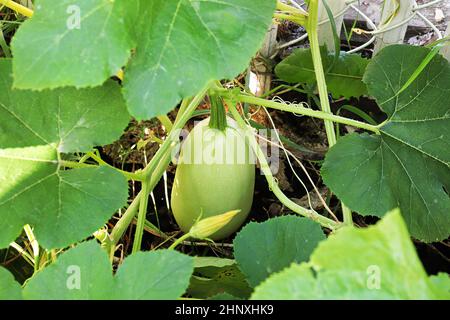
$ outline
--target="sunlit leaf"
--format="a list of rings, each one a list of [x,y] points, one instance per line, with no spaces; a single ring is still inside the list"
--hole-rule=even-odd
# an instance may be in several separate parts
[[[57,261],[37,274],[29,281],[24,289],[24,297],[28,299],[53,300],[98,300],[121,299],[137,299],[141,300],[156,299],[175,299],[181,296],[187,288],[193,268],[192,258],[174,251],[162,250],[151,252],[141,252],[127,257],[114,277],[111,265],[105,252],[94,240],[82,244],[62,254]]]
[[[28,223],[33,226],[40,244],[47,248],[63,247],[87,237],[105,223],[115,211],[124,205],[128,196],[126,179],[115,170],[105,167],[62,170],[60,166],[61,154],[66,152],[87,151],[94,146],[112,142],[119,137],[130,118],[117,85],[111,82],[94,89],[75,90],[70,88],[38,92],[12,89],[11,68],[11,60],[0,60],[0,140],[0,247],[5,247],[19,235],[23,226]]]
[[[334,62],[334,53],[328,53],[325,47],[321,47],[321,54],[323,67],[326,72],[326,78],[327,88],[335,98],[344,97],[348,98],[353,97],[357,97],[367,95],[367,88],[362,79],[369,60],[361,57],[359,54],[351,54],[341,53],[338,60]],[[295,83],[316,84],[316,75],[314,70],[314,66],[310,48],[307,49],[297,49],[289,56],[277,65],[275,69],[276,75],[281,79],[290,83]]]
[[[255,289],[252,299],[360,299],[368,300],[375,299],[429,299],[446,298],[432,284],[419,260],[399,211],[397,210],[389,214],[375,226],[364,229],[349,227],[339,231],[320,244],[311,256],[309,263],[294,264],[281,272],[273,275]]]
[[[12,43],[14,62],[15,86],[19,88],[34,89],[54,88],[68,85],[82,87],[99,85],[125,65],[130,58],[125,74],[124,93],[132,115],[140,119],[167,113],[184,97],[193,96],[210,80],[232,78],[244,70],[250,59],[257,51],[271,22],[276,0],[249,1],[245,0],[134,0],[61,0],[56,3],[52,0],[36,0],[36,14],[20,27]],[[135,54],[131,55],[131,49],[135,49]]]

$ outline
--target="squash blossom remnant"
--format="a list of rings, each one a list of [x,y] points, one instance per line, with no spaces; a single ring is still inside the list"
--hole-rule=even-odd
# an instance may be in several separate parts
[[[241,210],[233,210],[223,214],[202,219],[197,221],[191,228],[189,232],[189,235],[194,238],[202,240],[202,239],[206,239],[218,231],[230,222]]]

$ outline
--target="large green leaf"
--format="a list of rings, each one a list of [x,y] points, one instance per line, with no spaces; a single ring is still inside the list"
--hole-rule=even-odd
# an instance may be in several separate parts
[[[110,143],[120,136],[130,119],[120,92],[120,87],[112,81],[108,81],[103,86],[90,89],[77,90],[73,88],[68,88],[38,92],[12,89],[11,59],[0,59],[0,148],[11,148],[50,145],[60,152],[88,151],[94,146]]]
[[[309,263],[295,264],[283,271],[270,277],[255,289],[252,299],[426,299],[449,298],[441,291],[436,289],[428,277],[417,255],[399,211],[397,210],[386,215],[384,219],[377,224],[366,229],[360,229],[349,227],[339,231],[320,244],[311,256]]]
[[[57,4],[51,0],[38,0],[35,15],[20,27],[13,41],[15,85],[19,88],[41,89],[69,85],[81,87],[98,85],[125,65],[130,55],[130,49],[135,48],[135,54],[128,65],[125,76],[124,91],[130,112],[138,119],[147,118],[168,112],[181,98],[194,95],[210,80],[234,77],[243,70],[262,42],[275,8],[275,0],[248,1],[244,0],[135,0],[60,0]],[[80,11],[80,28],[67,28],[74,21],[68,10]]]
[[[440,273],[437,275],[431,276],[430,279],[431,282],[434,287],[434,289],[439,296],[440,297],[445,298],[450,301],[450,277],[448,273]]]
[[[22,295],[21,288],[18,282],[15,281],[13,276],[9,271],[4,268],[0,267],[0,300],[17,300],[22,299]]]
[[[335,98],[344,97],[348,98],[353,97],[358,97],[363,95],[367,95],[367,88],[362,79],[369,60],[364,58],[357,54],[351,54],[341,53],[337,61],[334,61],[334,53],[328,53],[326,47],[321,47],[321,53],[322,61],[326,74],[327,88]],[[276,66],[275,71],[276,75],[281,79],[290,83],[297,83],[316,84],[316,77],[311,52],[309,48],[307,49],[298,49]]]
[[[134,45],[133,39],[129,36],[125,22],[128,7],[135,5],[136,1],[84,0],[38,0],[34,2],[35,11],[33,17],[21,25],[12,41],[12,47],[14,58],[14,78],[16,87],[24,89],[43,89],[67,86],[83,87],[100,85],[108,78],[118,72],[120,68],[127,63]]]
[[[294,262],[300,262],[307,261],[317,244],[326,238],[319,225],[311,220],[300,218],[296,216],[284,216],[282,217],[274,218],[262,223],[250,223],[241,230],[234,240],[234,254],[240,268],[247,277],[248,282],[254,287],[274,272],[278,272],[287,267]]]
[[[77,90],[68,88],[51,91],[34,92],[19,90],[12,90],[11,65],[10,60],[0,60],[0,231],[0,247],[5,247],[18,236],[24,224],[31,224],[34,228],[39,242],[46,248],[64,247],[88,236],[107,221],[115,211],[125,204],[127,197],[127,181],[120,173],[106,167],[77,169],[66,171],[60,169],[60,152],[86,151],[97,145],[109,143],[118,138],[130,119],[117,85],[111,82],[94,89]]]
[[[159,250],[151,252],[140,252],[128,257],[120,268],[115,277],[115,290],[114,299],[147,299],[145,300],[174,299],[179,298],[185,291],[189,284],[189,280],[193,271],[193,258],[173,250]]]
[[[362,214],[382,216],[389,210],[399,206],[412,236],[425,241],[435,241],[447,238],[450,233],[450,199],[448,193],[450,189],[450,85],[450,63],[439,55],[435,57],[413,83],[405,90],[398,95],[397,94],[429,52],[429,49],[395,44],[384,49],[369,64],[364,78],[370,94],[375,97],[379,105],[388,116],[388,120],[381,126],[381,135],[353,134],[343,138],[328,152],[322,170],[324,181],[341,200],[352,209]]]
[[[175,299],[181,296],[187,288],[193,268],[192,258],[174,251],[162,250],[151,252],[141,252],[127,257],[114,277],[112,273],[112,268],[105,252],[94,240],[79,245],[75,248],[68,251],[60,256],[57,261],[34,276],[27,284],[23,292],[25,299],[92,300],[121,299]]]

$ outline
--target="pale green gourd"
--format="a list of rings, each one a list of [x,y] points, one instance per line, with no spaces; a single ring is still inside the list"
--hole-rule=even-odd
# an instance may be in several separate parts
[[[174,181],[171,198],[171,205],[174,216],[181,230],[187,233],[200,215],[204,218],[225,213],[231,210],[241,209],[241,211],[231,222],[210,237],[214,240],[219,240],[227,237],[239,229],[246,219],[251,208],[253,199],[255,175],[255,167],[253,154],[234,120],[227,118],[227,128],[223,131],[208,127],[210,117],[198,123],[190,133],[182,146]]]

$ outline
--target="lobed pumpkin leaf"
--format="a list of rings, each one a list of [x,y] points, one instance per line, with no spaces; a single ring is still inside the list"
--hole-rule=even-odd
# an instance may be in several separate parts
[[[307,261],[310,255],[319,242],[326,238],[320,226],[316,223],[307,219],[294,216],[284,216],[271,219],[262,223],[250,223],[243,228],[238,234],[234,240],[234,254],[240,268],[246,276],[248,281],[252,287],[256,286],[271,274],[282,270],[294,262],[299,262]]]
[[[87,237],[105,223],[115,211],[126,203],[128,193],[127,180],[115,170],[105,167],[76,169],[64,171],[60,167],[61,153],[90,150],[94,146],[113,142],[121,133],[129,121],[129,116],[117,85],[110,82],[99,88],[78,90],[70,88],[38,92],[12,89],[11,60],[1,59],[0,64],[0,141],[0,230],[0,247],[7,247],[20,233],[23,226],[28,223],[33,226],[40,244],[48,249],[66,246]]]
[[[438,297],[448,300],[450,299],[450,277],[448,273],[441,272],[436,275],[431,276],[430,279],[431,282],[434,287],[435,292],[438,294]]]
[[[20,27],[13,38],[11,45],[14,58],[14,87],[24,89],[49,89],[66,86],[84,87],[101,85],[107,79],[118,72],[127,62],[131,54],[131,50],[134,46],[134,41],[128,34],[126,24],[127,9],[136,5],[136,1],[84,0],[39,0],[34,2],[34,12],[33,17],[24,22]]]
[[[140,252],[127,257],[114,277],[112,273],[112,267],[104,250],[94,241],[89,241],[78,245],[62,254],[57,261],[40,272],[30,279],[23,291],[25,299],[56,300],[100,300],[119,299],[126,300],[175,299],[180,297],[187,288],[193,268],[192,258],[174,251],[164,250],[149,252]]]
[[[347,98],[367,95],[367,88],[362,79],[369,60],[364,58],[357,54],[353,54],[341,53],[337,61],[334,61],[334,54],[328,53],[326,47],[321,47],[321,56],[324,69],[326,72],[326,77],[327,87],[330,92],[336,98],[343,97]],[[290,83],[297,83],[316,84],[316,77],[310,48],[306,49],[298,49],[276,66],[275,71],[276,75],[281,79]]]
[[[380,299],[447,299],[449,294],[444,294],[435,287],[422,266],[411,241],[405,224],[398,209],[386,215],[377,225],[364,229],[347,227],[330,236],[327,240],[321,243],[313,253],[309,262],[300,264],[296,263],[279,273],[273,275],[256,288],[253,294],[252,299],[359,299],[367,300]]]
[[[18,282],[15,281],[13,275],[6,269],[2,267],[0,267],[0,300],[21,300],[22,298],[22,293],[21,288]]]
[[[450,140],[450,63],[438,54],[409,87],[401,93],[397,94],[429,52],[427,48],[402,45],[393,45],[382,50],[369,64],[364,79],[370,93],[389,117],[380,128],[381,135],[352,134],[341,139],[329,150],[321,171],[324,181],[339,198],[353,210],[365,215],[383,216],[387,211],[396,207],[400,208],[411,235],[421,240],[429,242],[445,239],[450,233],[450,198],[448,193],[450,189]]]
[[[65,86],[87,87],[99,85],[125,65],[131,56],[131,50],[136,49],[125,73],[124,92],[130,112],[138,119],[149,118],[169,112],[183,97],[192,96],[211,80],[235,77],[240,72],[244,70],[249,60],[257,51],[271,22],[276,0],[249,1],[245,0],[134,0],[62,0],[57,3],[51,0],[36,0],[36,14],[19,28],[12,43],[14,58],[15,87],[29,89],[41,89]]]

